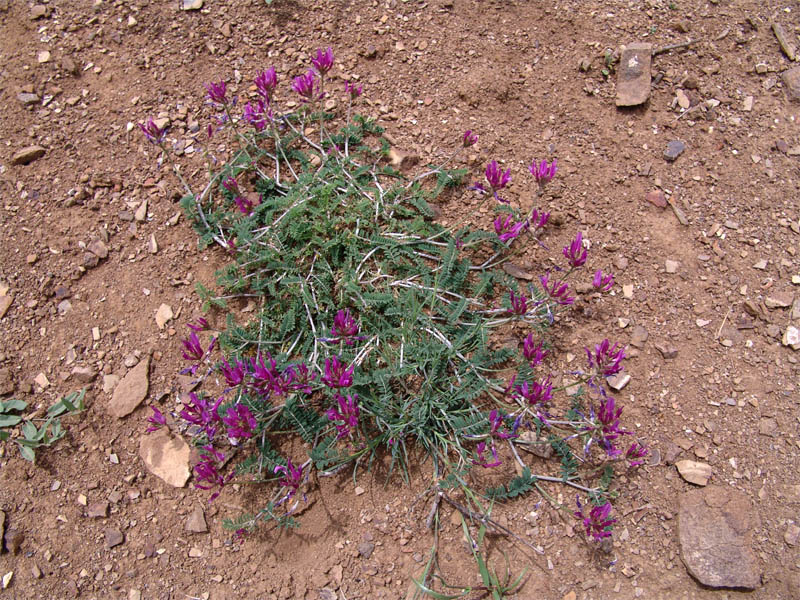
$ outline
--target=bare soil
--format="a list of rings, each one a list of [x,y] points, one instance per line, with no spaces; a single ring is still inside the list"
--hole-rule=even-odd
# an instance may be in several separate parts
[[[45,408],[65,393],[88,385],[88,411],[67,421],[69,436],[29,464],[9,445],[0,450],[0,509],[25,538],[17,554],[0,554],[0,574],[15,573],[2,598],[267,598],[404,598],[433,541],[424,524],[429,504],[413,502],[430,481],[424,464],[409,484],[361,473],[356,496],[351,475],[319,481],[297,531],[263,530],[237,543],[219,522],[257,505],[262,492],[254,487],[229,488],[209,506],[205,491],[173,488],[147,472],[137,453],[152,403],[169,407],[179,387],[181,323],[202,314],[193,283],[211,283],[225,257],[213,250],[202,252],[178,205],[180,186],[132,124],[155,115],[171,119],[170,139],[197,150],[177,158],[195,186],[203,185],[205,133],[211,115],[201,83],[225,77],[241,93],[258,70],[275,64],[287,99],[289,78],[304,72],[316,48],[333,46],[339,83],[355,77],[364,85],[363,112],[380,120],[396,147],[434,164],[450,153],[466,128],[481,138],[464,161],[477,180],[487,160],[504,159],[515,175],[509,194],[524,204],[534,188],[525,168],[533,158],[557,157],[561,168],[544,205],[560,224],[545,235],[548,248],[558,249],[580,230],[590,241],[593,264],[616,274],[617,292],[598,306],[587,298],[559,328],[559,368],[582,359],[584,345],[648,334],[624,364],[632,380],[619,394],[626,421],[655,451],[650,463],[625,480],[616,507],[619,520],[611,553],[591,552],[575,522],[567,522],[535,494],[496,508],[495,517],[544,552],[537,555],[499,537],[492,541],[492,561],[501,568],[505,551],[516,571],[528,566],[528,580],[517,598],[800,598],[800,556],[792,527],[800,520],[798,355],[779,341],[795,310],[773,300],[796,298],[791,276],[799,275],[800,105],[788,99],[779,75],[791,66],[769,26],[777,18],[797,41],[799,6],[781,1],[503,1],[443,0],[411,1],[205,0],[202,10],[180,11],[175,1],[50,0],[39,17],[29,2],[0,0],[0,232],[0,279],[14,300],[0,323],[0,367],[10,370],[14,396]],[[760,520],[753,546],[763,572],[762,585],[753,592],[709,590],[690,578],[678,554],[677,515],[680,494],[691,488],[671,464],[682,457],[711,464],[714,482],[745,492]],[[639,109],[615,108],[615,73],[603,76],[605,50],[640,40],[661,48],[689,40],[693,44],[654,56],[651,100]],[[146,354],[152,354],[149,400],[126,419],[109,417],[102,376],[123,373]],[[444,513],[442,568],[453,584],[478,584],[477,571],[457,523]],[[518,246],[515,263],[536,273],[543,256],[541,248]],[[467,192],[443,205],[443,223],[460,215],[475,199]],[[184,529],[188,516],[198,505],[204,509],[210,532],[193,535]],[[36,144],[47,150],[28,166],[11,164],[17,150]],[[85,247],[96,239],[106,240],[110,253],[95,266]],[[171,306],[177,317],[161,331],[153,318],[162,302]],[[687,148],[673,163],[663,158],[668,141],[682,140]],[[110,502],[108,517],[89,518],[84,503]],[[75,366],[91,367],[99,376],[86,385],[70,374]],[[657,208],[645,196],[662,189],[672,205]],[[573,492],[553,484],[549,493],[569,504]],[[124,543],[108,548],[108,528],[123,532]],[[39,98],[26,107],[17,95],[28,92]],[[358,552],[363,543],[376,545],[367,559]],[[679,88],[688,96],[688,109],[677,105]],[[225,315],[211,313],[212,323],[222,327]],[[489,213],[472,222],[489,228]],[[144,219],[133,214],[147,200]],[[657,348],[677,350],[669,360]],[[44,372],[49,386],[34,382]]]

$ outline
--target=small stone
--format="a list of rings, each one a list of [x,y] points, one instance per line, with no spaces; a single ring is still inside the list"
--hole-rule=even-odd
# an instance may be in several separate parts
[[[72,369],[71,374],[75,379],[82,383],[91,383],[97,376],[97,372],[90,367],[77,366]]]
[[[2,294],[4,295],[0,295],[0,318],[3,318],[10,307],[13,301],[13,297],[8,295]]]
[[[669,360],[673,359],[677,357],[678,351],[675,347],[670,344],[660,342],[653,344],[665,360]]]
[[[159,248],[155,236],[155,234],[151,234],[148,243],[148,252],[153,255],[157,254]]]
[[[118,384],[120,380],[119,376],[113,374],[103,375],[103,391],[106,393],[111,393]]]
[[[792,522],[788,527],[784,535],[784,540],[786,544],[793,547],[797,545],[798,539],[800,536],[800,527]]]
[[[363,542],[358,545],[358,551],[360,556],[365,559],[369,559],[371,556],[375,548],[375,544],[371,542]]]
[[[73,76],[78,76],[80,73],[80,69],[79,67],[72,58],[68,56],[64,56],[61,60],[61,68],[67,73]]]
[[[751,547],[754,530],[759,526],[757,514],[746,495],[736,490],[719,486],[709,486],[708,488],[692,490],[681,495],[678,519],[678,531],[681,557],[689,573],[702,584],[714,588],[734,588],[755,589],[761,585],[761,575],[756,556]]]
[[[162,303],[159,307],[156,312],[155,318],[158,328],[162,330],[164,329],[166,325],[174,316],[173,312],[170,306]]]
[[[36,579],[40,579],[42,576],[42,572],[38,565],[34,564],[33,564],[31,568],[31,575]]]
[[[18,553],[21,546],[25,539],[25,535],[23,531],[15,528],[8,528],[5,532],[3,539],[7,551],[15,555]]]
[[[89,243],[86,249],[100,259],[104,259],[108,257],[109,252],[107,247],[103,241],[99,239],[96,239]]]
[[[753,268],[759,270],[766,270],[768,264],[766,259],[760,259],[758,262],[753,265]]]
[[[119,529],[115,528],[107,528],[104,532],[105,540],[107,548],[112,548],[121,544],[124,542],[124,538],[123,534]]]
[[[149,387],[149,370],[150,358],[149,355],[137,365],[137,366],[127,373],[114,390],[113,396],[108,407],[108,412],[113,416],[120,418],[124,417],[131,413],[146,398]]]
[[[788,325],[783,335],[781,340],[783,345],[790,347],[794,350],[800,350],[800,331],[796,326]]]
[[[10,571],[5,573],[2,577],[1,584],[2,589],[7,589],[10,585],[13,577],[14,571]]]
[[[399,149],[391,148],[388,153],[388,158],[391,165],[396,168],[405,168],[413,166],[419,162],[419,158],[418,156],[401,151]]]
[[[621,390],[631,381],[631,376],[625,372],[621,372],[616,374],[612,376],[607,377],[606,380],[610,387],[617,391]]]
[[[188,556],[191,558],[198,558],[202,557],[203,553],[201,549],[196,547],[192,547],[189,551]]]
[[[47,50],[43,50],[38,53],[37,58],[38,62],[41,64],[49,62],[51,58],[51,53]]]
[[[682,89],[676,89],[676,96],[678,104],[681,108],[686,109],[690,108],[691,102],[686,92]]]
[[[781,77],[786,90],[787,96],[794,101],[800,102],[800,67],[795,67],[783,72]]]
[[[666,273],[671,274],[675,274],[679,266],[679,262],[672,260],[667,259],[665,262],[665,267]]]
[[[652,45],[648,43],[630,43],[621,54],[618,71],[616,105],[620,107],[627,107],[641,105],[649,99],[651,85],[651,67]]]
[[[40,98],[37,94],[28,92],[22,92],[17,95],[18,101],[24,106],[30,106],[38,104],[40,102]]]
[[[30,13],[30,20],[36,20],[46,16],[47,12],[47,8],[44,6],[39,4],[35,4],[37,5],[32,6]]]
[[[137,209],[134,214],[134,218],[136,222],[143,222],[146,220],[147,212],[148,205],[147,200],[143,200]]]
[[[99,327],[96,326],[92,328],[91,332],[93,341],[99,341],[101,338],[101,332]]]
[[[783,308],[787,308],[791,306],[794,298],[792,294],[788,293],[775,293],[765,298],[764,303],[769,309]]]
[[[33,145],[24,148],[13,155],[11,162],[12,165],[26,165],[44,156],[46,149],[38,145]]]
[[[529,281],[533,280],[534,275],[521,267],[515,264],[509,262],[503,263],[503,270],[508,274],[517,279]]]
[[[86,252],[83,257],[83,266],[88,269],[98,266],[99,262],[99,258],[94,254],[90,252]]]
[[[771,437],[775,436],[778,432],[778,423],[774,418],[766,417],[759,420],[759,434],[766,436]]]
[[[203,6],[203,0],[183,0],[182,5],[183,10],[200,10]]]
[[[707,484],[713,473],[712,469],[708,464],[687,460],[682,460],[675,463],[681,477],[685,480],[696,485],[703,486]]]
[[[743,111],[748,112],[752,111],[754,99],[753,96],[746,96],[743,102]]]
[[[632,299],[633,297],[633,288],[634,288],[633,284],[626,284],[622,286],[623,290],[623,297],[627,299]]]
[[[189,464],[190,448],[186,442],[178,436],[171,434],[168,428],[163,428],[155,432],[141,436],[139,454],[149,471],[174,487],[184,487],[190,476]]]
[[[365,493],[365,489],[363,487],[359,486],[357,486],[354,491],[356,496],[359,496],[364,494]]]
[[[686,147],[685,143],[679,140],[673,140],[667,143],[667,148],[664,153],[664,157],[666,161],[670,162],[674,162],[684,151]]]
[[[104,501],[90,503],[87,507],[86,516],[89,518],[104,518],[108,516],[109,508],[109,502]]]
[[[630,344],[638,348],[643,348],[649,336],[647,331],[642,325],[638,325],[634,327]]]
[[[132,588],[128,591],[128,595],[127,600],[141,600],[142,598],[142,593],[141,591],[137,589]]]
[[[40,389],[45,389],[51,385],[46,375],[41,371],[34,379],[34,381]]]
[[[14,383],[12,374],[10,368],[0,368],[0,396],[7,395],[13,393],[14,389]],[[0,534],[0,540],[2,537]]]
[[[185,530],[191,533],[208,533],[208,528],[203,510],[200,506],[196,506],[185,523]]]
[[[660,208],[665,208],[667,205],[667,203],[664,192],[661,190],[652,190],[646,194],[646,200],[652,204]]]

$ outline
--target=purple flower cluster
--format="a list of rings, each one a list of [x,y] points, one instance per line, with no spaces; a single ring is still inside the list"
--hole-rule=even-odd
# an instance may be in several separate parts
[[[527,314],[528,308],[527,298],[521,294],[517,295],[512,289],[509,291],[510,309],[509,311],[512,315],[523,316]]]
[[[526,221],[514,222],[512,217],[509,213],[504,220],[502,216],[498,216],[493,223],[500,242],[505,243],[518,237],[528,226],[528,222]]]
[[[540,281],[544,291],[553,301],[560,305],[570,305],[574,303],[575,298],[568,295],[568,286],[566,282],[559,280],[550,281],[549,274],[550,273],[540,276]]]
[[[470,130],[464,132],[462,139],[462,143],[463,147],[468,147],[472,146],[477,143],[478,139],[478,135],[474,133]]]
[[[535,381],[531,383],[524,381],[523,383],[515,385],[513,396],[525,399],[531,407],[537,406],[544,407],[552,398],[552,383],[549,375],[540,381]]]
[[[218,409],[225,397],[221,396],[212,404],[205,396],[198,396],[194,391],[188,394],[188,403],[184,402],[184,408],[179,414],[183,420],[196,426],[211,440],[215,437],[218,425],[221,419],[218,413]]]
[[[609,518],[612,507],[609,502],[599,506],[593,506],[588,514],[584,514],[583,507],[578,496],[576,499],[578,510],[573,513],[578,519],[582,520],[587,536],[599,541],[612,535],[612,527],[618,520]]]
[[[507,422],[511,416],[504,415],[495,409],[490,412],[489,418],[490,428],[490,435],[502,439],[513,439],[519,436],[517,432],[521,422],[522,414],[513,420],[511,427],[508,427]]]
[[[162,128],[158,127],[152,118],[148,118],[145,123],[138,123],[139,127],[149,142],[161,145],[166,139],[167,127]]]
[[[274,66],[259,73],[254,80],[257,92],[265,103],[270,104],[274,92],[277,86],[277,75]]]
[[[146,429],[145,433],[150,433],[159,429],[163,426],[166,426],[166,419],[159,409],[154,406],[150,406],[154,413],[146,421],[153,424]]]
[[[536,160],[533,161],[529,168],[530,173],[534,176],[535,181],[542,187],[556,176],[557,168],[556,159],[554,159],[549,165],[546,160],[542,160],[538,165]]]
[[[218,82],[210,82],[205,84],[208,97],[212,103],[224,106],[228,103],[226,83],[223,79]]]
[[[567,259],[571,268],[578,268],[584,265],[587,259],[587,251],[583,246],[582,232],[578,232],[576,238],[568,245],[563,248],[562,253]]]
[[[188,338],[182,340],[183,351],[181,356],[186,360],[195,363],[181,372],[194,374],[197,370],[201,362],[211,354],[216,344],[216,337],[212,338],[208,347],[205,351],[201,345],[196,331],[194,329]]]
[[[314,71],[310,69],[305,75],[298,76],[293,79],[292,88],[301,98],[301,102],[311,102],[319,98],[317,96],[318,83],[317,83]]]
[[[491,444],[490,452],[492,456],[492,462],[483,456],[487,448],[486,442],[479,442],[476,447],[475,453],[476,455],[476,459],[472,459],[472,463],[480,466],[484,468],[491,468],[499,466],[502,462],[498,457],[496,448],[493,442]]]
[[[335,394],[336,406],[331,407],[326,413],[327,418],[334,423],[337,433],[337,440],[346,437],[351,437],[358,427],[360,411],[358,405],[358,399],[357,394],[344,396],[340,394]]]
[[[633,442],[626,452],[625,457],[631,467],[636,467],[641,465],[644,463],[644,459],[648,453],[648,449],[637,442]]]
[[[357,322],[348,309],[339,309],[336,314],[333,321],[333,325],[331,329],[332,338],[327,341],[342,341],[349,346],[354,344],[354,342],[364,338],[358,336],[359,331],[359,327]]]
[[[201,447],[206,453],[201,456],[201,461],[194,467],[195,477],[195,487],[204,490],[208,490],[217,487],[219,488],[208,498],[210,503],[219,496],[223,488],[233,477],[234,473],[232,472],[227,475],[223,475],[219,470],[219,465],[223,462],[225,458],[224,454],[216,451],[211,444]]]
[[[318,49],[315,57],[312,58],[312,64],[319,74],[324,77],[325,74],[332,68],[334,61],[334,56],[331,48],[329,46],[325,51]]]
[[[238,440],[251,438],[254,434],[258,423],[248,407],[242,404],[239,404],[228,408],[226,414],[222,419],[223,424],[227,427],[227,433],[228,437]]]
[[[614,279],[613,274],[604,275],[602,270],[597,270],[594,275],[592,284],[594,288],[600,291],[609,291],[613,286]]]
[[[334,356],[325,360],[324,374],[320,380],[330,388],[343,388],[351,386],[353,382],[353,376],[354,366],[347,368],[345,364],[341,362],[338,356]]]
[[[588,347],[585,348],[587,355],[589,368],[604,376],[610,376],[618,373],[624,369],[621,363],[622,359],[626,357],[624,347],[617,343],[612,346],[607,338],[602,341],[602,342],[594,347],[594,354]]]
[[[592,436],[587,447],[591,444],[591,441],[596,439],[606,452],[609,457],[614,458],[618,457],[622,453],[615,445],[616,440],[622,435],[628,435],[630,432],[621,428],[619,418],[622,412],[622,407],[617,407],[613,397],[607,396],[603,398],[595,416],[596,419],[594,424],[589,428],[592,430]]]
[[[533,333],[530,333],[523,342],[523,355],[529,362],[532,369],[542,362],[549,353],[550,352],[544,349],[543,342],[539,341],[538,344],[534,344],[534,338]]]
[[[281,473],[283,476],[279,482],[281,486],[287,488],[287,494],[281,500],[279,504],[293,497],[297,492],[303,480],[303,467],[294,465],[289,457],[286,466],[279,465],[275,467],[273,472],[276,474]]]

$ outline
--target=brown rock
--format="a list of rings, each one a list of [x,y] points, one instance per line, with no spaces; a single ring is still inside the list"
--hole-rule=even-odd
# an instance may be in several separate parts
[[[33,145],[24,148],[14,154],[11,160],[11,165],[26,165],[44,156],[46,149],[38,145]]]
[[[99,502],[94,502],[88,505],[87,509],[86,516],[90,518],[104,518],[108,516],[109,506],[109,502],[105,501]]]
[[[681,477],[685,480],[696,485],[703,486],[707,484],[713,473],[712,468],[707,464],[684,459],[675,463]]]
[[[188,518],[185,525],[185,530],[191,533],[204,533],[209,532],[203,510],[200,506],[196,506]]]
[[[648,43],[632,43],[623,51],[618,71],[616,104],[618,107],[637,106],[647,101],[650,95],[651,79],[650,73],[652,45]]]
[[[678,520],[678,529],[681,557],[689,573],[702,584],[714,588],[733,588],[756,589],[760,584],[761,578],[756,557],[751,547],[753,531],[758,525],[758,516],[745,495],[739,491],[719,486],[711,486],[707,488],[688,491],[681,496]]]
[[[106,545],[109,549],[121,544],[124,542],[124,536],[122,532],[116,528],[107,528],[104,533],[105,537]]]
[[[670,344],[658,342],[654,344],[655,347],[659,352],[665,360],[669,360],[673,359],[677,357],[678,351],[675,347]]]
[[[108,255],[108,248],[102,240],[97,239],[90,242],[86,249],[100,259],[105,259]]]
[[[632,333],[631,344],[637,348],[643,348],[649,336],[647,331],[642,325],[636,325]]]
[[[163,428],[156,432],[142,436],[140,443],[139,454],[150,472],[159,477],[169,484],[175,487],[184,487],[190,476],[189,464],[190,448],[186,442],[178,436],[172,435],[167,428]]]
[[[80,73],[80,69],[73,59],[68,56],[64,56],[61,61],[61,66],[64,71],[73,76],[78,76]]]
[[[4,317],[6,313],[11,305],[13,301],[13,296],[7,295],[0,295],[0,318]]]
[[[89,383],[93,381],[97,376],[97,372],[90,367],[85,367],[77,366],[72,369],[71,374],[77,380],[82,383]]]
[[[524,280],[529,281],[533,280],[534,276],[529,272],[514,263],[507,262],[503,264],[503,270],[508,274],[515,278]]]
[[[0,368],[0,396],[11,394],[14,390],[14,383],[12,375],[10,369],[6,368]]]
[[[781,77],[786,90],[787,95],[790,100],[800,102],[800,67],[795,67],[784,72]]]
[[[108,407],[108,412],[113,416],[120,418],[124,417],[134,411],[147,395],[149,387],[149,374],[150,356],[148,355],[132,369],[128,372],[125,376],[117,385],[114,390],[113,395]]]
[[[646,196],[646,200],[652,204],[660,208],[664,208],[668,205],[663,191],[659,190],[653,190],[648,192]]]
[[[6,550],[12,554],[17,554],[25,538],[25,535],[23,531],[10,527],[5,532],[3,539],[5,544]]]
[[[3,542],[5,530],[6,515],[4,511],[0,510],[0,554],[3,549]]]
[[[38,4],[31,7],[30,16],[30,20],[36,20],[46,16],[47,12],[47,8],[43,5]]]

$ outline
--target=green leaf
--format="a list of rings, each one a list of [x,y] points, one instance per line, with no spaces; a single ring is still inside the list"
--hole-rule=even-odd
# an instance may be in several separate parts
[[[39,436],[39,431],[36,427],[35,424],[28,420],[26,420],[22,427],[22,433],[26,439],[31,441],[36,440]]]
[[[19,447],[20,453],[23,458],[33,463],[35,462],[35,451],[30,447],[20,444]]]
[[[13,399],[4,402],[0,402],[0,413],[4,413],[12,411],[22,411],[26,409],[28,405],[28,403],[21,400]]]
[[[15,415],[8,415],[0,414],[0,428],[12,427],[18,424],[22,421],[22,417]]]

